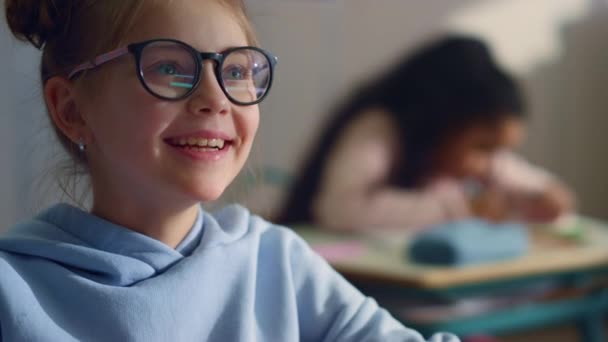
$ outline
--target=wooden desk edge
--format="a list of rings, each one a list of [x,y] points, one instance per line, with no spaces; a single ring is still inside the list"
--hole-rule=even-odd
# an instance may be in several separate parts
[[[557,264],[541,264],[537,262],[523,269],[521,259],[513,261],[461,268],[442,268],[430,271],[426,271],[415,276],[378,271],[368,270],[362,271],[359,266],[337,263],[332,263],[332,267],[350,279],[355,279],[370,282],[378,282],[391,283],[397,286],[412,287],[422,289],[446,289],[454,287],[518,278],[522,278],[540,275],[565,273],[570,272],[583,272],[604,267],[608,270],[608,247],[607,250],[589,255],[583,260],[571,260]]]

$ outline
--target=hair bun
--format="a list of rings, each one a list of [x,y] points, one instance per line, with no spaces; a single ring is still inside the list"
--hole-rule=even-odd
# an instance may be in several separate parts
[[[66,32],[69,24],[71,14],[72,0],[5,0],[5,11],[8,24],[13,34],[20,40],[26,40],[30,42],[36,47],[40,49],[46,43],[58,35]]]

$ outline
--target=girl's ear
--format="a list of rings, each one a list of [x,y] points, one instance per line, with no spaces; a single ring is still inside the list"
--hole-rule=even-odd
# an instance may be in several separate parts
[[[63,134],[76,144],[89,142],[89,129],[79,107],[77,105],[75,88],[73,83],[64,77],[56,76],[47,80],[44,85],[44,97],[51,118],[53,122]]]

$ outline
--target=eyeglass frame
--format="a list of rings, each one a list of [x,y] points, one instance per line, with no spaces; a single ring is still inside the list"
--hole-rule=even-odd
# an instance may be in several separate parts
[[[242,46],[230,48],[220,53],[212,52],[203,52],[199,51],[190,45],[182,41],[168,38],[158,38],[130,44],[126,46],[101,54],[93,58],[91,61],[85,62],[75,67],[68,75],[68,79],[72,79],[81,72],[88,70],[94,69],[108,62],[116,59],[130,53],[134,56],[136,64],[138,78],[142,86],[152,95],[160,99],[170,101],[177,101],[185,99],[193,93],[198,87],[203,75],[202,65],[205,60],[211,60],[215,62],[215,77],[223,92],[231,102],[237,105],[244,106],[254,105],[260,103],[266,97],[270,90],[273,83],[274,75],[274,69],[279,59],[271,53],[261,48],[253,46]],[[166,42],[175,43],[183,47],[193,55],[197,59],[195,74],[196,78],[190,89],[182,95],[176,98],[163,96],[155,93],[146,83],[141,66],[142,52],[146,46],[158,42]],[[221,78],[221,69],[227,55],[237,50],[254,50],[263,54],[269,62],[270,72],[267,89],[261,97],[252,102],[245,102],[239,101],[229,94],[225,87]]]

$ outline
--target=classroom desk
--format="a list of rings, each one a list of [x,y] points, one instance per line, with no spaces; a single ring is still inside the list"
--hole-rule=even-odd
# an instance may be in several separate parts
[[[576,218],[576,226],[579,233],[574,237],[566,237],[557,233],[557,228],[552,226],[531,227],[531,245],[528,254],[513,260],[462,267],[434,267],[417,265],[408,260],[405,253],[406,246],[411,237],[410,233],[342,234],[330,232],[308,226],[296,227],[296,231],[336,269],[365,293],[374,297],[405,324],[427,334],[437,331],[449,331],[462,336],[481,333],[494,334],[508,333],[566,323],[576,323],[583,342],[607,342],[603,332],[604,321],[608,308],[608,225],[586,218]],[[408,315],[406,309],[419,306],[419,302],[437,302],[435,311],[441,312],[445,308],[453,308],[458,305],[445,303],[475,303],[478,307],[491,297],[500,298],[507,293],[511,299],[508,303],[492,303],[488,308],[476,313],[441,316],[437,318],[420,318],[420,309],[416,315]]]

